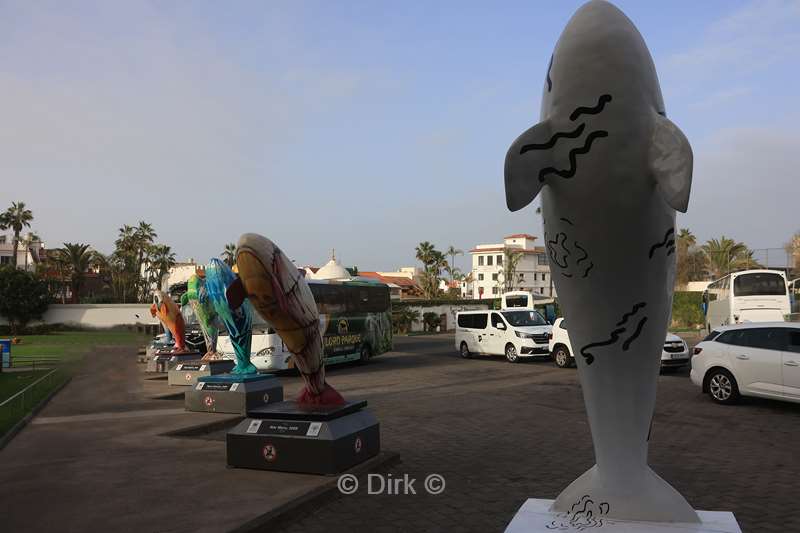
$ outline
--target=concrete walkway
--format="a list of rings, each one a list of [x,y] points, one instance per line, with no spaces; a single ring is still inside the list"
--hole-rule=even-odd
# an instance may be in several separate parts
[[[330,483],[335,478],[226,468],[224,441],[220,439],[170,437],[163,434],[214,422],[239,420],[236,416],[184,412],[182,399],[153,399],[158,396],[176,398],[177,387],[169,387],[165,380],[149,379],[136,359],[136,348],[117,348],[95,352],[88,356],[80,372],[0,454],[0,528],[4,533],[44,531],[75,532],[82,531],[195,532],[228,531]],[[295,393],[295,384],[287,392],[288,398]]]

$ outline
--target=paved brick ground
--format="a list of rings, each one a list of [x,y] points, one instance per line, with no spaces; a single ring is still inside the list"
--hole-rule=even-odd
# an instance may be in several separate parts
[[[561,370],[544,361],[511,365],[500,359],[461,360],[452,347],[452,337],[396,338],[397,352],[376,358],[367,366],[331,370],[329,380],[350,399],[366,398],[382,422],[383,448],[401,453],[402,462],[390,471],[395,478],[407,474],[416,479],[417,495],[367,495],[363,489],[351,496],[336,496],[306,516],[299,516],[279,528],[280,533],[311,532],[490,532],[501,531],[527,497],[553,498],[569,483],[593,464],[591,440],[575,370]],[[800,496],[800,405],[766,401],[749,401],[733,408],[715,405],[692,385],[686,372],[662,375],[651,443],[650,464],[698,509],[734,511],[744,532],[800,532],[800,509],[794,504]],[[432,472],[446,477],[446,492],[437,496],[426,495],[420,484]]]

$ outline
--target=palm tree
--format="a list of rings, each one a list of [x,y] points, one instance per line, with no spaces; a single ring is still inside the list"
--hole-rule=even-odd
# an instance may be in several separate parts
[[[225,245],[224,250],[221,256],[223,260],[228,266],[233,267],[235,262],[236,252],[236,243],[229,243]]]
[[[714,279],[718,279],[730,272],[735,261],[749,251],[743,243],[735,241],[723,235],[719,240],[715,238],[707,241],[702,248],[708,259],[708,264]]]
[[[454,260],[455,256],[459,255],[463,255],[463,251],[454,247],[454,246],[450,245],[444,253],[445,255],[450,257],[449,270],[451,276],[451,280],[453,279],[452,274],[454,267]]]
[[[81,243],[64,243],[63,253],[65,257],[70,273],[73,303],[78,303],[80,290],[87,271],[92,264],[94,253],[91,249],[90,245]]]
[[[148,287],[148,280],[143,277],[142,266],[149,262],[149,253],[157,235],[151,224],[141,220],[134,231],[133,239],[136,251],[136,257],[137,259],[136,266],[138,286],[141,301],[145,301],[147,297]]]
[[[430,263],[432,258],[435,251],[435,246],[427,241],[422,241],[415,249],[416,255],[416,259],[422,262],[426,268]]]
[[[176,263],[175,254],[168,245],[154,245],[150,253],[149,268],[154,282],[160,287],[165,276],[168,275],[169,271]]]
[[[28,269],[28,256],[31,252],[31,247],[33,243],[40,240],[39,236],[35,233],[28,233],[25,238],[21,239],[20,242],[23,243],[25,251],[24,258],[25,259],[24,270],[27,271]]]
[[[10,228],[14,231],[13,245],[12,263],[15,269],[17,266],[17,248],[20,240],[19,237],[23,227],[30,227],[30,223],[33,219],[33,215],[31,211],[25,208],[25,202],[12,202],[11,207],[7,209],[4,213],[0,214],[0,229],[5,230]]]

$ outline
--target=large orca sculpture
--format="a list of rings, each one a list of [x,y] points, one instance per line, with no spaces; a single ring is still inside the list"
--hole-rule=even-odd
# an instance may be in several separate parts
[[[576,358],[595,451],[596,465],[567,487],[553,504],[553,512],[571,512],[579,502],[591,500],[598,510],[596,514],[618,519],[675,522],[698,522],[697,514],[681,495],[648,467],[647,456],[662,348],[670,316],[675,273],[675,212],[687,210],[692,174],[692,150],[684,134],[667,118],[655,67],[644,40],[631,21],[611,3],[594,0],[581,7],[570,20],[556,44],[545,79],[540,122],[522,134],[509,148],[504,164],[507,205],[513,211],[523,208],[540,194],[551,271]]]

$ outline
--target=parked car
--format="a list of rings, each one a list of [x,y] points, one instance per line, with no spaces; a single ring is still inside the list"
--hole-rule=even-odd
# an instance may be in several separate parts
[[[741,396],[755,396],[795,402],[800,402],[800,323],[794,322],[746,323],[716,328],[693,349],[691,380],[715,401],[724,404],[736,403]]]
[[[465,311],[457,314],[457,325],[455,337],[455,346],[463,358],[468,358],[475,354],[504,355],[509,362],[517,362],[522,358],[537,357],[549,357],[548,343],[551,327],[539,312],[529,309],[506,309],[499,311]]]
[[[549,351],[556,365],[562,368],[570,367],[575,365],[574,354],[563,318],[557,318],[553,324],[551,337],[549,343]],[[687,344],[678,336],[668,332],[663,346],[661,361],[661,369],[686,367],[691,360]]]

